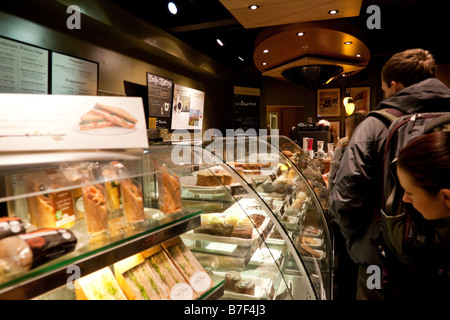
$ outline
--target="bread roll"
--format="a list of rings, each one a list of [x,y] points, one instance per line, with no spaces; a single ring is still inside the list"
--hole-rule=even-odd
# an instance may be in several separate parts
[[[0,242],[0,258],[3,262],[2,265],[7,266],[7,270],[3,270],[6,272],[22,272],[31,269],[33,261],[33,255],[32,251],[30,247],[26,241],[17,236],[12,236],[2,239]]]

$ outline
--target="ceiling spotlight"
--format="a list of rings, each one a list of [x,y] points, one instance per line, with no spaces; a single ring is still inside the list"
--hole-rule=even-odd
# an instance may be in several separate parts
[[[176,13],[177,15],[177,7],[175,3],[173,2],[169,2],[168,4],[168,8],[170,12],[171,13],[175,15]]]
[[[216,39],[217,43],[221,46],[224,46],[224,44],[220,39]]]
[[[297,36],[303,36],[304,34],[304,32],[299,32],[298,31]]]
[[[361,56],[361,54],[357,54],[356,57],[360,58]]]
[[[255,10],[259,9],[259,5],[253,4],[255,5],[251,5],[247,7],[251,10]]]
[[[268,49],[264,49],[263,52],[264,53],[268,53],[270,51]]]
[[[263,62],[262,65],[265,65],[263,66],[267,65],[267,62]]]
[[[244,59],[242,57],[238,56],[238,58],[239,60],[244,61]]]
[[[349,45],[353,43],[351,41],[347,41],[343,43],[346,45]]]
[[[333,15],[338,13],[340,11],[338,10],[331,10],[327,12],[329,13],[327,14]]]

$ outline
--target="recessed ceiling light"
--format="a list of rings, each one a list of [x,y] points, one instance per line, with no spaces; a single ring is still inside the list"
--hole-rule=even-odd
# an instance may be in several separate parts
[[[270,51],[268,49],[264,49],[263,52],[264,53],[268,53]]]
[[[338,10],[332,10],[328,11],[328,13],[329,14],[333,15],[338,13],[340,11]]]
[[[343,43],[346,45],[349,45],[353,43],[351,41],[347,41]]]
[[[359,57],[357,58],[361,57],[361,54],[357,54],[356,57]]]
[[[220,39],[216,39],[217,43],[221,46],[224,46],[224,44]]]
[[[168,8],[171,13],[175,15],[176,13],[177,15],[177,7],[175,3],[173,2],[169,2],[168,4]]]
[[[297,36],[302,36],[306,33],[302,32],[299,32],[298,31]]]
[[[263,66],[267,65],[267,62],[263,62],[262,65],[265,65]]]
[[[255,10],[259,9],[259,5],[253,4],[255,5],[251,5],[247,7],[251,10]]]

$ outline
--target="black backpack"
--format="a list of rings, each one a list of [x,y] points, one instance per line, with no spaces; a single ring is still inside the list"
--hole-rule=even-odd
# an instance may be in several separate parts
[[[431,132],[443,130],[450,131],[450,112],[433,112],[405,114],[395,109],[387,109],[371,111],[368,115],[378,117],[390,127],[384,151],[383,170],[383,188],[381,210],[376,215],[384,241],[390,250],[396,254],[398,259],[405,265],[414,268],[414,266],[425,266],[429,268],[441,268],[442,262],[436,260],[439,253],[435,242],[436,238],[435,225],[428,220],[424,219],[420,213],[415,210],[411,204],[402,202],[403,191],[397,178],[396,169],[397,156],[402,148],[418,137]]]

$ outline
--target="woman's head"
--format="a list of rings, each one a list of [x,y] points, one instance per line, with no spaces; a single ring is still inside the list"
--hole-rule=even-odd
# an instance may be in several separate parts
[[[400,184],[404,190],[403,201],[410,203],[427,219],[438,219],[446,217],[450,217],[450,132],[439,131],[424,135],[414,140],[402,149],[399,154],[397,162],[397,172]]]
[[[347,117],[345,120],[345,125],[346,135],[350,141],[350,139],[356,127],[365,119],[365,115],[364,113],[356,112]]]

